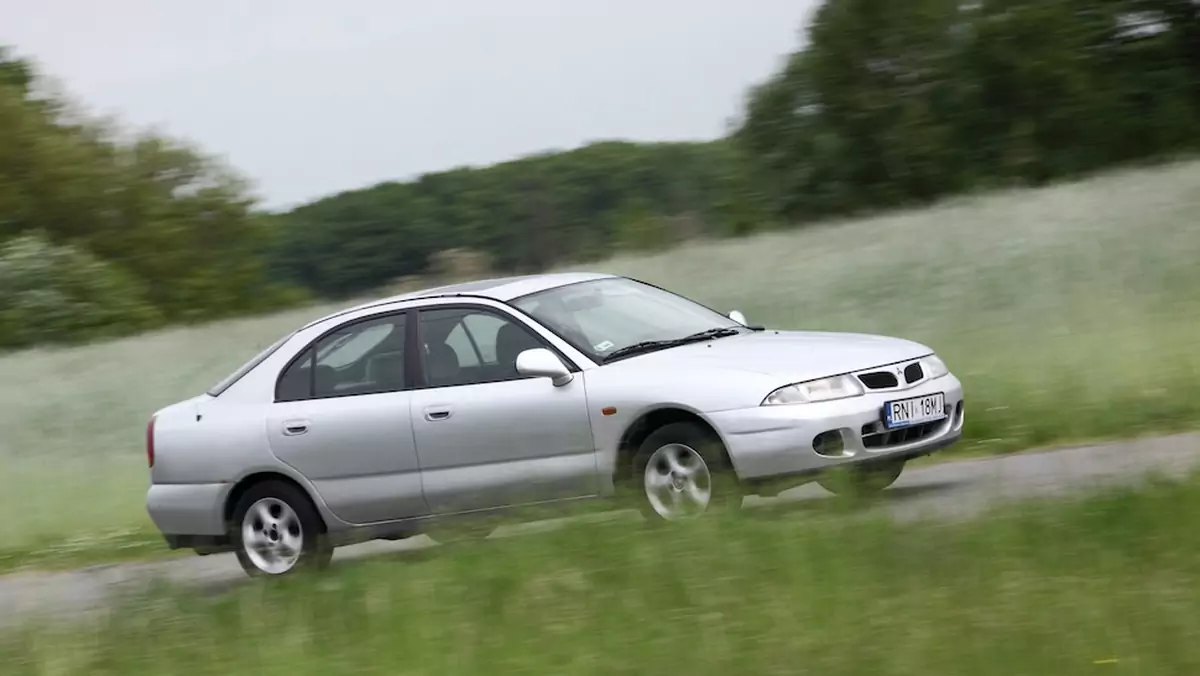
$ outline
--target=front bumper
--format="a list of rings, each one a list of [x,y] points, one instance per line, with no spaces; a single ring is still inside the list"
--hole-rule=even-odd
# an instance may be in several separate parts
[[[961,383],[951,373],[908,389],[871,392],[858,397],[820,403],[754,407],[713,413],[708,416],[724,440],[736,472],[741,479],[760,479],[809,473],[840,465],[861,463],[888,457],[906,457],[926,454],[955,443],[961,436],[965,413]],[[902,431],[884,432],[882,424],[884,402],[930,394],[942,392],[947,416],[941,420]],[[841,448],[833,451],[815,440],[829,440],[831,431],[841,437]]]

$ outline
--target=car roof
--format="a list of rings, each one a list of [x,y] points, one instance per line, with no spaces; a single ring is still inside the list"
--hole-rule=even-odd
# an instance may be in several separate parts
[[[571,284],[615,277],[609,274],[589,272],[569,272],[500,277],[444,285],[391,296],[344,309],[310,322],[305,328],[335,317],[365,309],[425,298],[456,296],[481,297],[506,302],[530,294]]]

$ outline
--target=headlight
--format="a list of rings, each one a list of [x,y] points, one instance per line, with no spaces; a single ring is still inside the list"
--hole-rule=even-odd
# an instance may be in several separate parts
[[[780,405],[819,402],[859,396],[865,391],[853,376],[844,375],[788,385],[771,392],[763,401],[761,405]]]
[[[923,369],[930,379],[934,379],[939,378],[948,374],[948,368],[940,358],[935,355],[930,355],[919,360]]]

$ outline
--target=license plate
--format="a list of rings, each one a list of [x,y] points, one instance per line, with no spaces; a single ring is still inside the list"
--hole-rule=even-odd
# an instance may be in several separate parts
[[[896,428],[914,425],[941,419],[946,416],[944,409],[944,393],[941,392],[907,399],[886,402],[884,406],[884,421],[887,428]]]

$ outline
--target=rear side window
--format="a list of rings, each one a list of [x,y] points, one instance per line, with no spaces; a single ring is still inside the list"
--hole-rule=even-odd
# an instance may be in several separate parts
[[[392,392],[407,389],[407,377],[405,366],[405,314],[398,314],[349,324],[325,336],[309,347],[281,375],[276,386],[276,401],[295,401],[309,399]]]
[[[349,330],[334,334],[321,342],[316,361],[318,365],[326,365],[338,369],[351,365],[361,359],[390,336],[400,341],[395,350],[398,352],[403,350],[403,322],[384,321],[376,323],[370,323],[360,330]]]

